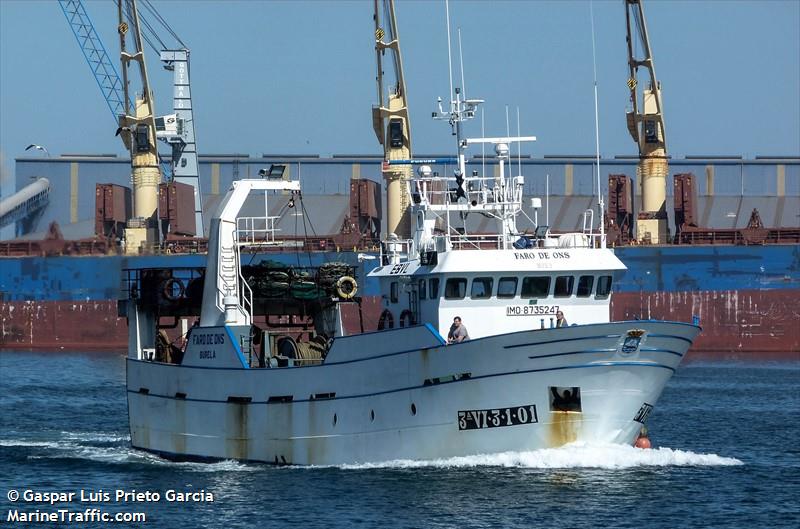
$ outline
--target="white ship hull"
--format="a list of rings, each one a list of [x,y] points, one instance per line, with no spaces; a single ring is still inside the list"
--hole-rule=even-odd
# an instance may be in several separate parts
[[[700,328],[693,325],[665,322],[635,321],[518,332],[447,345],[429,325],[338,338],[322,365],[284,368],[223,368],[166,364],[128,358],[127,385],[132,446],[175,458],[218,458],[260,461],[283,464],[328,465],[407,459],[430,459],[555,447],[574,441],[633,443],[646,417]],[[553,388],[579,388],[579,411],[553,411]]]

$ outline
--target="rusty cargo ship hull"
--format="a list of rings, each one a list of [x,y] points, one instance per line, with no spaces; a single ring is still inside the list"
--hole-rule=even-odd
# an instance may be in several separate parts
[[[635,182],[636,156],[602,159],[603,171],[611,175],[603,190],[608,196],[609,236],[616,235],[616,251],[629,269],[615,284],[611,307],[613,320],[646,319],[690,320],[696,314],[704,328],[691,353],[800,355],[800,227],[800,157],[690,157],[669,160],[673,184],[667,188],[667,210],[671,227],[681,227],[675,244],[636,246],[630,238],[640,192]],[[115,251],[114,241],[130,214],[130,160],[114,156],[63,155],[55,158],[23,157],[16,160],[16,186],[19,190],[40,175],[49,178],[52,198],[46,208],[16,225],[18,239],[0,242],[0,348],[125,351],[127,341],[126,320],[116,315],[122,270],[135,258],[135,267],[204,267],[203,254],[138,256],[103,255]],[[282,234],[295,238],[294,243],[257,259],[277,259],[293,265],[339,260],[357,267],[364,327],[374,329],[383,306],[377,287],[366,278],[365,270],[374,266],[375,260],[358,261],[358,253],[376,257],[375,241],[381,237],[384,213],[380,156],[338,155],[326,159],[315,155],[266,155],[257,158],[239,154],[199,156],[204,212],[209,215],[233,180],[252,176],[272,164],[300,177],[307,211],[283,218]],[[595,201],[594,157],[559,156],[521,157],[520,171],[533,177],[525,180],[525,197],[547,197],[538,217],[559,232],[580,232],[584,213]],[[496,165],[497,159],[470,159],[469,169]],[[322,235],[313,247],[299,241],[313,231]],[[453,167],[444,163],[431,166],[441,174],[449,174]],[[470,232],[481,232],[484,220],[472,219]],[[58,223],[63,233],[42,232],[50,223]],[[354,312],[345,323],[353,328],[362,323]],[[747,220],[757,208],[764,226]]]

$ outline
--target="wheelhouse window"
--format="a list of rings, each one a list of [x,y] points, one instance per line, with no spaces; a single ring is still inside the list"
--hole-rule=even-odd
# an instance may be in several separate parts
[[[521,295],[522,298],[546,298],[549,294],[551,278],[548,276],[535,276],[533,277],[525,277],[522,282]]]
[[[426,298],[426,280],[424,279],[420,279],[418,283],[418,295],[420,300],[425,300]]]
[[[450,278],[446,280],[445,291],[445,299],[463,299],[466,294],[466,290],[467,280],[464,278]]]
[[[489,277],[481,277],[479,278],[474,278],[472,282],[471,293],[471,298],[476,299],[486,299],[491,297],[493,286],[493,278]]]
[[[437,299],[439,296],[439,278],[431,278],[428,285],[429,287],[429,299]]]
[[[576,296],[579,297],[591,297],[594,281],[594,276],[583,275],[579,278]]]
[[[555,281],[554,294],[555,297],[569,297],[572,295],[574,284],[574,276],[558,276]]]
[[[392,282],[390,286],[390,301],[393,303],[397,303],[399,299],[399,287],[398,282]]]
[[[607,275],[598,277],[596,295],[595,294],[596,299],[603,299],[608,298],[611,290],[612,282],[612,276]]]
[[[515,297],[517,291],[518,279],[517,277],[501,277],[498,283],[497,298],[511,298]]]

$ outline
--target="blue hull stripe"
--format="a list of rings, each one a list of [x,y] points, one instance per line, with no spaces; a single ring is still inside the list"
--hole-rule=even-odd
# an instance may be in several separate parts
[[[572,338],[545,341],[535,342],[530,342],[503,346],[504,349],[510,349],[535,345],[545,345],[557,343],[586,340],[616,338],[620,338],[622,335],[617,334],[615,335],[587,336]]]
[[[538,355],[534,355],[527,357],[530,359],[536,359],[556,357],[577,354],[593,354],[612,353],[617,351],[616,347],[608,349],[591,349],[580,351],[576,351]],[[647,348],[643,347],[638,350],[645,352],[655,352],[672,354],[682,358],[683,354],[679,352],[665,349],[655,348]]]
[[[647,334],[648,337],[659,338],[671,338],[675,339],[682,340],[690,344],[693,343],[692,340],[681,336],[672,335],[664,334]]]
[[[569,366],[563,366],[490,374],[472,377],[467,379],[454,380],[433,385],[418,385],[371,393],[336,397],[323,400],[327,402],[337,400],[357,399],[419,389],[428,389],[447,384],[460,383],[503,376],[560,370],[623,366],[634,367],[663,368],[675,373],[675,368],[662,364],[651,362],[609,361]],[[172,396],[149,393],[145,396],[174,400],[228,404],[227,400],[198,399],[188,398],[177,399]],[[291,401],[291,403],[320,402],[313,399],[299,399]],[[259,401],[253,401],[244,404],[267,404],[267,400]],[[128,393],[140,394],[138,390],[128,389]],[[273,404],[290,404],[288,403],[269,403]]]
[[[640,347],[639,351],[646,352],[662,352],[671,354],[675,355],[679,357],[683,357],[684,353],[672,350],[652,347]]]
[[[621,338],[621,334],[605,334],[572,338],[515,344],[503,346],[504,350],[522,347],[544,345],[574,341],[615,338]],[[326,362],[322,364],[302,366],[302,369],[310,369],[336,365],[343,365],[379,359],[416,352],[420,349],[412,349],[386,353],[378,355],[335,362]],[[187,366],[164,363],[157,363],[162,366],[174,368],[197,369],[238,370],[242,368],[222,367]],[[658,334],[648,334],[648,336],[666,338],[673,338],[683,340],[691,344],[693,340],[679,336]],[[440,342],[441,337],[430,324],[424,324]],[[472,340],[468,343],[497,338],[497,336],[488,336]],[[684,325],[697,327],[690,324],[685,324],[681,322],[668,322],[661,321],[657,323],[664,323]],[[150,364],[154,362],[128,358],[129,361],[146,363]],[[459,347],[467,343],[460,344],[442,345],[442,347]],[[269,369],[297,369],[297,367],[275,367]],[[242,365],[246,364],[243,354],[239,352]],[[558,353],[561,354],[574,354],[583,353],[588,351],[577,351],[569,353]],[[526,333],[531,331],[517,331],[509,335]],[[610,323],[585,325],[581,327],[588,327],[592,325],[608,325]],[[612,352],[596,349],[588,352]],[[375,331],[367,334],[375,334],[388,331]],[[667,351],[680,356],[683,354],[672,351]],[[627,322],[611,322],[614,324]],[[548,356],[540,356],[537,358],[545,358]],[[229,335],[232,339],[232,335],[228,329]],[[438,348],[432,347],[433,351]],[[662,352],[667,350],[658,349]]]
[[[505,349],[509,349],[519,347],[523,347],[535,345],[542,345],[554,343],[573,341],[591,339],[616,338],[620,338],[622,335],[607,335],[603,336],[590,336],[557,340],[538,342],[530,342],[504,346]],[[645,336],[655,338],[671,338],[685,341],[690,344],[694,342],[690,339],[682,336],[663,334],[653,334],[649,333]],[[658,349],[659,351],[663,351],[663,349]],[[646,350],[643,347],[642,350]],[[682,356],[682,354],[677,353],[678,354]]]
[[[224,328],[236,352],[241,364],[244,369],[251,369],[247,362],[242,351],[231,330],[226,324]]]

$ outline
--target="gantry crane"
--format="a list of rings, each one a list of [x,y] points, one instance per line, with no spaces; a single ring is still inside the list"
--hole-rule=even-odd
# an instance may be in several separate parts
[[[407,182],[411,177],[411,165],[389,165],[388,160],[410,160],[412,156],[411,147],[410,124],[407,97],[393,0],[374,0],[375,47],[377,64],[377,79],[378,104],[373,107],[373,126],[379,142],[384,148],[384,165],[383,172],[387,188],[387,235],[394,233],[402,239],[410,236],[409,214],[410,200]],[[389,94],[384,93],[384,57],[389,49],[394,75],[394,82],[389,88]]]
[[[668,164],[661,87],[657,79],[641,0],[625,0],[626,16],[628,59],[630,74],[627,84],[630,90],[632,109],[627,114],[628,129],[638,147],[640,160],[637,169],[637,174],[641,187],[641,206],[637,221],[636,238],[641,242],[656,244],[668,242],[668,222],[666,210],[666,180],[668,173]],[[638,71],[641,66],[649,73],[649,84],[641,90],[641,102],[640,104]]]

